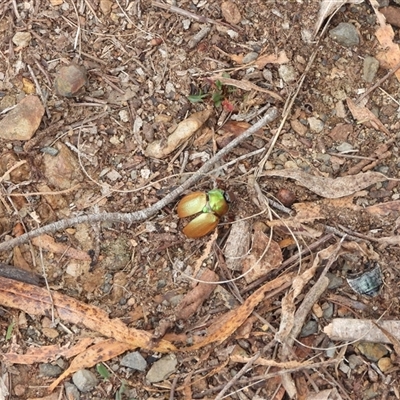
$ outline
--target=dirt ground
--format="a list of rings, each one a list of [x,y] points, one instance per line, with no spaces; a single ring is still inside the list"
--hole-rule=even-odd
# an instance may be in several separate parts
[[[371,3],[345,4],[313,35],[320,7],[319,1],[250,1],[184,0],[165,3],[136,0],[34,0],[25,2],[0,0],[0,118],[4,118],[27,96],[37,96],[44,109],[31,138],[0,137],[0,231],[2,243],[55,222],[93,214],[98,219],[80,220],[50,229],[45,235],[0,250],[0,340],[1,352],[0,399],[373,399],[400,399],[398,324],[399,318],[399,161],[399,80],[382,61],[371,79],[366,78],[365,62],[383,50],[376,33],[379,22]],[[217,186],[230,195],[230,207],[215,230],[201,238],[189,239],[181,231],[191,218],[179,219],[175,208],[182,196],[195,191],[207,192]],[[275,108],[279,114],[222,157],[213,159],[222,148]],[[329,32],[341,23],[353,24],[359,44],[347,46]],[[91,371],[97,380],[87,391],[77,389],[71,375],[82,368]],[[157,361],[172,356],[172,368],[163,378],[152,380],[148,372]],[[147,363],[141,371],[122,363],[123,355],[137,350]],[[133,213],[151,208],[149,212],[131,220],[101,218],[100,213]],[[172,145],[166,140],[177,127],[191,131],[189,136]],[[329,335],[331,324],[340,319],[351,334]],[[207,161],[213,166],[179,190]],[[63,371],[69,371],[51,395],[47,389]],[[373,269],[374,273],[360,282],[346,279]],[[372,321],[367,331],[356,331],[358,322]],[[381,339],[368,339],[371,330],[377,330]],[[394,25],[394,45],[399,41],[399,28]],[[42,302],[51,292],[53,308]],[[31,126],[39,111],[27,117]],[[158,142],[160,155],[149,149]],[[10,274],[13,266],[19,268],[19,276]],[[382,331],[376,326],[383,321],[389,322]],[[22,118],[22,109],[15,108],[16,118]],[[364,102],[356,103],[367,90]]]

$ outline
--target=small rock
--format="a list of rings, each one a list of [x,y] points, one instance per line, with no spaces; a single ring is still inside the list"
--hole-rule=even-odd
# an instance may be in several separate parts
[[[19,397],[25,397],[24,395],[28,389],[26,385],[22,384],[18,384],[14,386],[13,390],[15,395]]]
[[[48,338],[53,339],[57,338],[59,335],[58,331],[56,329],[52,328],[43,327],[42,329],[42,333]]]
[[[43,157],[44,173],[48,183],[61,190],[70,188],[79,181],[82,181],[82,176],[78,162],[71,151],[62,143],[58,143],[55,145],[59,153],[55,157],[45,154]]]
[[[13,36],[12,40],[15,45],[19,47],[24,48],[28,46],[30,42],[32,37],[30,33],[28,32],[18,32]]]
[[[234,25],[239,23],[241,20],[241,15],[239,10],[237,6],[231,1],[224,1],[221,5],[221,12],[227,23],[232,24]]]
[[[358,46],[359,42],[359,37],[358,33],[356,29],[353,24],[347,23],[341,23],[336,27],[329,31],[329,36],[338,43],[346,47]]]
[[[174,354],[170,354],[162,358],[154,363],[146,375],[146,379],[151,383],[160,382],[164,380],[175,371],[178,362]]]
[[[0,138],[11,141],[17,140],[26,141],[32,138],[32,137],[38,128],[45,111],[38,97],[32,95],[26,97],[12,110],[0,121]]]
[[[247,64],[251,62],[256,60],[258,57],[258,53],[256,52],[249,52],[251,53],[247,53],[243,59],[243,64]]]
[[[339,123],[341,124],[336,125],[329,134],[329,135],[333,140],[337,142],[341,142],[347,140],[348,136],[352,134],[353,132],[353,126],[350,124],[343,124]]]
[[[39,366],[39,370],[41,375],[47,377],[57,377],[62,373],[62,369],[58,366],[47,363],[43,364],[40,364]]]
[[[128,353],[122,358],[121,363],[122,366],[130,368],[135,370],[142,371],[142,372],[146,370],[147,364],[146,360],[143,357],[139,352],[135,351],[136,352],[132,352]]]
[[[318,133],[322,132],[324,125],[323,121],[315,117],[311,117],[307,119],[311,131]]]
[[[318,323],[314,320],[309,320],[303,327],[300,334],[300,337],[306,337],[316,333],[318,330]]]
[[[366,56],[364,60],[363,65],[363,80],[369,83],[373,82],[376,76],[377,72],[379,68],[379,61],[375,58],[370,56]]]
[[[64,385],[65,390],[66,398],[72,400],[79,400],[80,398],[80,394],[76,386],[69,382],[65,382]]]
[[[325,302],[327,303],[323,303],[321,307],[323,312],[323,316],[325,319],[329,319],[332,318],[334,310],[333,304],[329,302]]]
[[[379,9],[379,12],[383,14],[386,18],[386,22],[390,24],[399,28],[400,26],[400,9],[399,7],[391,6],[387,6],[389,7],[384,7]],[[396,4],[399,4],[397,0],[394,1],[398,3]]]
[[[117,173],[119,172],[113,169],[114,170],[109,171],[106,176],[109,180],[114,182],[115,181],[121,178],[122,177],[121,174]]]
[[[328,289],[336,289],[342,286],[343,284],[343,280],[342,278],[337,276],[334,274],[328,272],[326,276],[327,276],[329,280]]]
[[[129,122],[129,114],[127,110],[126,109],[119,111],[119,116],[121,121],[127,123],[125,122]]]
[[[289,65],[284,64],[279,66],[278,71],[280,78],[286,83],[290,83],[295,81],[296,79],[296,73],[294,67],[290,65]]]
[[[354,148],[350,143],[344,142],[342,143],[336,147],[337,151],[344,153],[354,150]]]
[[[86,69],[73,63],[69,65],[63,67],[59,70],[55,80],[55,88],[58,95],[68,97],[73,97],[79,94],[81,90],[86,83]]]
[[[113,4],[113,2],[109,0],[100,0],[100,8],[103,14],[105,15],[109,15],[111,13],[111,9]]]
[[[391,359],[388,357],[382,357],[378,362],[378,366],[381,371],[385,373],[387,371],[391,368],[393,367],[393,365]]]
[[[362,354],[368,359],[371,361],[376,362],[383,357],[388,353],[388,349],[382,344],[362,341],[357,344],[357,348],[360,352]]]
[[[85,393],[86,392],[93,390],[98,383],[98,380],[94,374],[90,371],[85,369],[81,369],[74,373],[72,377],[72,380],[74,384],[78,389],[80,391]]]
[[[355,354],[353,354],[348,357],[349,367],[354,370],[357,366],[363,365],[364,363],[363,359],[359,356]]]
[[[304,136],[307,132],[308,128],[304,125],[298,120],[294,120],[290,121],[291,126],[294,131],[301,136]]]

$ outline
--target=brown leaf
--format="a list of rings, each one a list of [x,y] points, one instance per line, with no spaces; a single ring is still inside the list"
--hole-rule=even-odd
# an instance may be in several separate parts
[[[148,157],[161,158],[165,157],[174,151],[178,147],[191,137],[208,119],[212,112],[211,108],[203,111],[192,114],[190,117],[180,122],[174,132],[165,140],[164,139],[155,141],[149,144],[144,152]]]
[[[350,195],[370,186],[376,183],[389,179],[381,173],[368,171],[368,172],[350,176],[334,178],[314,176],[298,169],[284,169],[282,170],[264,171],[263,176],[277,176],[289,178],[296,180],[300,184],[320,196],[327,198],[338,198]]]
[[[383,132],[388,135],[390,135],[390,133],[384,125],[380,121],[370,110],[363,106],[359,106],[354,103],[349,97],[346,100],[350,111],[355,119],[359,122],[367,126]]]
[[[383,50],[375,56],[380,62],[381,66],[388,69],[391,68],[395,68],[400,61],[400,49],[398,44],[394,42],[394,32],[392,27],[388,24],[387,24],[384,16],[379,10],[379,5],[377,0],[370,0],[370,3],[373,8],[377,18],[379,25],[380,25],[376,31],[375,35]],[[400,79],[400,70],[399,69],[394,73],[399,81]]]
[[[216,284],[209,284],[201,282],[185,296],[179,304],[177,314],[177,319],[187,319],[195,313],[206,299],[208,298],[217,286]],[[218,282],[218,275],[214,272],[208,269],[206,269],[202,274],[199,279],[203,281],[212,282]]]
[[[279,64],[279,65],[288,63],[290,61],[289,60],[285,52],[286,51],[280,51],[278,55],[274,54],[261,55],[254,61],[254,65],[259,69],[263,69],[264,68],[266,64]]]
[[[49,391],[53,391],[57,387],[60,382],[78,370],[85,368],[89,368],[97,364],[114,358],[128,350],[132,349],[131,345],[127,343],[122,343],[112,339],[108,339],[94,345],[83,352],[73,359],[70,365],[49,387]]]
[[[47,235],[42,235],[32,239],[32,243],[36,246],[41,248],[47,251],[58,254],[62,254],[68,257],[75,259],[86,261],[90,261],[91,259],[87,252],[73,248],[68,245],[61,243],[56,242],[51,236]]]
[[[243,259],[243,273],[249,272],[245,276],[246,283],[250,283],[265,275],[281,265],[283,258],[281,250],[278,244],[274,241],[261,230],[256,228],[253,237],[252,246],[250,254]]]
[[[292,278],[292,274],[287,274],[268,282],[256,291],[248,298],[245,301],[241,306],[225,314],[210,326],[208,330],[211,333],[201,341],[185,349],[188,351],[199,349],[211,343],[224,341],[235,332],[235,330],[241,326],[259,303],[266,298],[266,293],[273,291],[274,295],[276,295],[276,290],[283,290],[289,286]]]
[[[58,359],[60,357],[70,358],[80,353],[93,343],[94,338],[84,338],[79,340],[76,344],[71,347],[68,345],[60,347],[59,345],[53,345],[37,347],[32,347],[28,348],[25,354],[11,353],[3,354],[3,359],[12,364],[22,364],[29,365],[40,362],[43,363]]]
[[[283,102],[283,98],[281,96],[274,92],[260,87],[250,82],[245,80],[241,80],[241,81],[230,78],[223,77],[222,75],[215,75],[210,77],[211,80],[217,81],[217,80],[221,82],[222,84],[231,86],[239,88],[246,91],[250,91],[253,90],[268,94],[269,95],[275,99],[281,102]]]
[[[241,135],[246,130],[252,125],[245,121],[229,121],[219,130],[220,136],[219,134],[216,140],[219,149],[224,147],[237,137]],[[262,134],[262,130],[260,130],[255,133],[258,134]]]
[[[103,310],[97,307],[80,302],[68,296],[55,292],[51,292],[51,298],[47,290],[31,285],[0,277],[0,304],[7,307],[20,309],[29,314],[38,315],[52,315],[52,304],[57,317],[64,321],[84,326],[107,337],[113,338],[121,342],[129,344],[133,348],[140,347],[155,351],[166,352],[176,350],[174,346],[170,343],[162,340],[156,343],[152,342],[152,335],[148,332],[127,327],[123,322],[118,319],[110,319],[107,313]]]
[[[241,15],[239,10],[236,4],[231,1],[224,1],[221,5],[221,11],[223,16],[228,23],[234,25],[238,24],[241,20]]]
[[[396,200],[389,202],[376,204],[365,208],[366,211],[374,215],[385,216],[389,214],[394,212],[399,213],[400,211],[400,200]]]

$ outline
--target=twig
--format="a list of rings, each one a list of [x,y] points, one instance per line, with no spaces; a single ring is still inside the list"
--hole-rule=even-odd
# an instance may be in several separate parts
[[[33,70],[29,64],[27,64],[28,69],[31,76],[35,84],[36,90],[41,99],[46,112],[47,117],[48,117],[50,120],[51,116],[50,112],[47,106],[47,103],[46,98],[43,93],[40,86],[35,74]]]
[[[364,93],[357,99],[356,99],[355,103],[358,104],[367,96],[374,90],[378,87],[393,74],[400,68],[400,62],[397,64],[396,64],[394,68],[389,71],[386,75],[379,80]]]
[[[268,123],[272,122],[278,116],[278,112],[276,108],[271,108],[260,120],[236,138],[203,165],[200,169],[177,188],[172,191],[161,200],[149,207],[145,209],[130,213],[104,213],[83,215],[58,221],[47,225],[0,244],[0,251],[4,251],[22,244],[35,237],[67,228],[81,223],[112,222],[126,223],[130,224],[146,220],[173,201],[187,189],[201,178],[203,174],[208,172],[215,163],[219,161],[234,148],[243,141],[252,135]]]
[[[160,3],[156,1],[152,1],[152,5],[156,7],[158,7],[168,11],[173,12],[185,17],[194,19],[195,20],[201,23],[208,23],[218,25],[220,25],[231,28],[231,29],[238,30],[238,28],[222,22],[218,21],[202,16],[193,13],[172,5]]]
[[[251,358],[250,359],[241,369],[226,385],[220,392],[215,399],[216,400],[220,400],[224,397],[223,396],[229,389],[231,387],[245,374],[254,363],[260,356],[260,353],[258,352]]]

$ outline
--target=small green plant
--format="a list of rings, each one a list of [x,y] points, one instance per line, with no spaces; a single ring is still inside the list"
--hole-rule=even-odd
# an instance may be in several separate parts
[[[213,81],[209,81],[212,90],[211,93],[204,93],[201,89],[196,93],[188,96],[188,100],[193,103],[199,103],[203,102],[206,98],[210,97],[215,107],[218,108],[222,106],[226,111],[231,112],[235,109],[234,108],[233,104],[227,99],[227,95],[233,93],[233,87],[224,85],[220,80]],[[229,78],[229,74],[222,75]]]
[[[109,380],[110,376],[110,374],[106,367],[101,363],[100,365],[100,363],[96,365],[96,369],[97,371],[104,380]]]
[[[6,336],[6,341],[10,340],[11,338],[13,329],[15,325],[15,322],[12,322],[9,326],[8,324]]]

